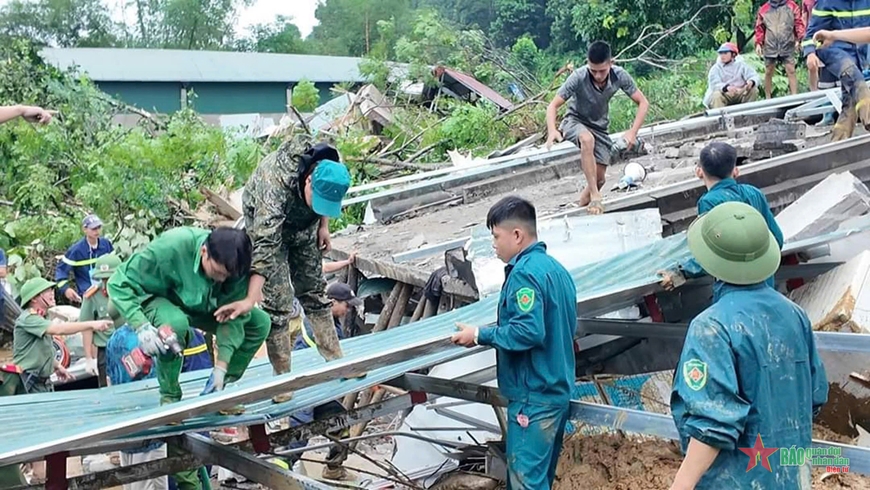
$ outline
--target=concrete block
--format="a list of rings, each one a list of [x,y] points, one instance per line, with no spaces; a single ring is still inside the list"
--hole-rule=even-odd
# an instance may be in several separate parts
[[[807,284],[791,292],[788,297],[806,310],[814,330],[862,333],[870,333],[870,251],[865,251],[848,262],[816,278]]]
[[[805,137],[807,125],[802,122],[789,123],[779,119],[772,119],[760,125],[756,131],[756,139],[763,141],[778,141],[794,139],[801,139]]]
[[[785,241],[795,241],[833,231],[843,222],[850,218],[863,215],[870,211],[870,190],[857,178],[848,171],[831,175],[807,192],[777,215],[776,219],[783,232]]]
[[[726,131],[726,137],[730,139],[744,139],[750,137],[755,133],[752,127],[740,127],[732,129]]]

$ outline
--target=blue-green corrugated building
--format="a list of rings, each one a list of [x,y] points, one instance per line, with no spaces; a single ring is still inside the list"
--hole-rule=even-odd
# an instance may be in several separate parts
[[[201,114],[286,113],[288,107],[291,91],[295,84],[304,79],[314,82],[320,93],[321,104],[334,97],[329,89],[338,83],[358,83],[366,81],[357,68],[361,58],[303,55],[218,51],[201,51],[158,49],[76,48],[46,48],[39,53],[46,62],[63,69],[75,66],[95,82],[101,90],[135,107],[156,113],[171,113],[188,104]],[[192,90],[196,97],[189,98],[187,94]]]

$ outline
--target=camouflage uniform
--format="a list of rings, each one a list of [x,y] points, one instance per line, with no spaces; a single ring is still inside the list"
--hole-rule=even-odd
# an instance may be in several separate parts
[[[298,172],[300,155],[308,148],[306,140],[298,139],[286,143],[261,161],[246,185],[242,198],[245,226],[254,246],[252,272],[265,277],[263,309],[271,317],[271,331],[266,341],[269,357],[276,374],[282,374],[290,371],[291,334],[287,325],[299,315],[293,311],[293,298],[298,298],[312,325],[319,353],[328,361],[344,357],[334,329],[330,308],[331,303],[326,296],[326,284],[322,272],[322,255],[318,245],[317,234],[321,218],[306,203]]]

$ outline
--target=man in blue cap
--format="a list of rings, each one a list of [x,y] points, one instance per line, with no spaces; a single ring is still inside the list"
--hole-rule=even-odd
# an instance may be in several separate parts
[[[246,229],[253,243],[253,264],[247,299],[218,310],[218,315],[232,316],[246,312],[256,303],[260,303],[271,319],[271,331],[266,341],[268,355],[276,375],[289,372],[291,367],[292,333],[288,328],[294,297],[298,298],[311,323],[318,350],[327,361],[344,357],[334,327],[322,271],[322,252],[330,249],[329,218],[341,217],[341,202],[351,184],[351,177],[334,147],[322,142],[310,147],[305,140],[295,139],[287,142],[260,162],[244,189],[242,200]],[[292,398],[291,392],[272,398],[277,404]]]
[[[103,223],[97,215],[89,214],[82,220],[82,227],[85,236],[69,248],[56,267],[55,279],[61,294],[73,303],[82,303],[82,296],[91,286],[98,283],[91,275],[98,258],[113,252],[113,246],[109,240],[101,237]],[[69,278],[72,272],[72,279]]]

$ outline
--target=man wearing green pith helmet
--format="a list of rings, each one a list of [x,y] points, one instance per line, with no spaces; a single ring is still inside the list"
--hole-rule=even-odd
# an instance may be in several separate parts
[[[289,372],[291,367],[292,333],[288,327],[291,317],[294,296],[298,299],[311,323],[318,351],[328,362],[344,356],[336,335],[331,314],[331,303],[326,294],[326,284],[322,272],[322,252],[330,249],[329,219],[340,217],[342,200],[351,184],[351,178],[336,149],[324,142],[310,147],[310,142],[302,137],[288,142],[262,160],[246,185],[242,199],[246,230],[253,241],[252,273],[249,285],[247,303],[236,309],[228,308],[225,313],[231,316],[248,308],[255,302],[260,302],[271,318],[271,330],[266,342],[268,355],[276,375]],[[273,397],[276,404],[292,398],[292,392]]]
[[[717,206],[696,220],[688,230],[688,245],[694,257],[707,272],[723,283],[719,300],[692,320],[675,374],[670,407],[686,455],[671,490],[739,488],[790,489],[811,487],[809,466],[781,466],[778,455],[770,457],[771,449],[786,447],[811,447],[813,418],[827,399],[828,387],[824,368],[816,350],[810,321],[802,309],[766,284],[765,280],[777,271],[780,261],[779,247],[764,218],[752,206],[737,202],[727,202]]]

